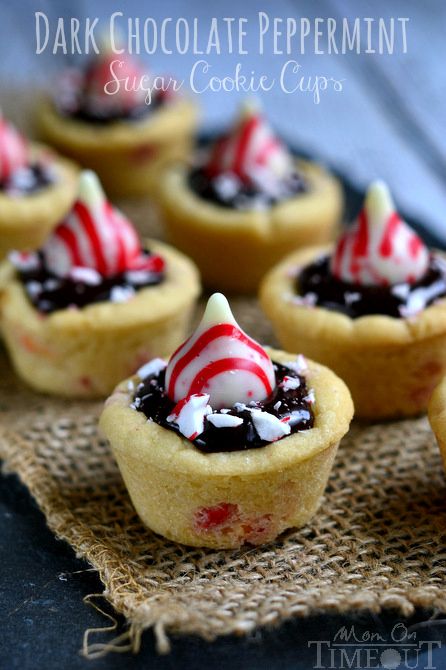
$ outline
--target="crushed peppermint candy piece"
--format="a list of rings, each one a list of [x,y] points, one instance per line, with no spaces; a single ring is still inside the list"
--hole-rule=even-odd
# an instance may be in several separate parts
[[[306,396],[305,395],[304,401],[305,399],[308,403],[313,404],[315,403],[315,396],[314,391],[312,388]]]
[[[154,375],[158,375],[161,371],[165,369],[167,364],[163,359],[158,357],[151,360],[145,364],[137,370],[136,375],[141,379]]]
[[[60,280],[52,278],[49,278],[44,281],[42,286],[44,290],[49,291],[53,291],[60,287],[62,285],[61,284]]]
[[[239,402],[235,402],[237,403],[234,403],[233,407],[235,410],[240,412],[245,410],[250,411],[251,411],[251,408],[246,405],[245,403]]]
[[[130,404],[130,408],[135,410],[139,408],[141,404],[141,398],[139,397],[135,397],[134,401]]]
[[[69,277],[75,281],[79,281],[92,286],[100,284],[102,280],[101,276],[95,269],[86,267],[79,266],[75,266],[70,270]]]
[[[350,305],[357,301],[361,299],[361,294],[357,292],[346,291],[344,294],[345,296],[345,300],[347,305]]]
[[[308,371],[308,367],[306,359],[302,354],[298,354],[295,361],[289,361],[283,364],[284,365],[292,370],[298,374],[302,374]]]
[[[41,293],[42,293],[43,288],[41,283],[36,281],[30,281],[26,283],[26,290],[28,294],[31,298],[36,297]]]
[[[18,270],[25,271],[30,271],[38,269],[40,262],[38,254],[31,252],[23,252],[13,251],[8,256],[9,260]]]
[[[268,442],[273,442],[291,433],[291,428],[288,422],[283,422],[282,420],[267,412],[260,410],[253,409],[251,412],[252,420],[255,428],[260,438]]]
[[[282,381],[280,385],[284,390],[285,391],[294,390],[300,387],[300,379],[298,378],[293,377],[285,376]]]
[[[243,419],[226,413],[215,413],[207,415],[207,421],[217,428],[233,428],[238,426],[243,423]]]
[[[208,403],[210,396],[207,394],[200,393],[191,395],[178,402],[166,420],[177,425],[179,430],[187,439],[192,440],[196,439],[204,430],[204,420],[206,416],[210,414],[212,410]]]
[[[120,303],[126,302],[135,295],[135,289],[130,286],[113,286],[110,292],[110,298],[111,302]]]
[[[291,299],[294,304],[302,306],[313,307],[316,305],[318,297],[316,293],[310,291],[304,295],[295,295],[291,296]]]
[[[405,301],[408,297],[410,292],[410,288],[409,284],[405,283],[406,284],[397,284],[393,286],[390,288],[390,292],[397,297]]]

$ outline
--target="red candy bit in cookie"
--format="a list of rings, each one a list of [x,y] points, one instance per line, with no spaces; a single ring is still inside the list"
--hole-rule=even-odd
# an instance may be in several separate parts
[[[199,507],[194,514],[193,524],[196,531],[207,531],[217,529],[238,519],[238,506],[231,503],[223,502],[212,507]]]
[[[173,409],[166,421],[177,424],[179,430],[187,439],[192,440],[196,439],[204,430],[204,423],[205,417],[212,411],[208,404],[209,399],[209,395],[202,393],[193,394],[179,401]]]
[[[331,260],[331,272],[337,278],[345,282],[366,285],[394,285],[400,283],[413,283],[421,278],[427,270],[429,259],[429,251],[413,230],[399,217],[387,186],[381,180],[370,184],[363,208],[355,225],[341,237]]]
[[[242,526],[245,542],[255,545],[263,543],[275,537],[276,533],[273,521],[273,517],[270,513],[256,517],[254,517],[243,523]]]
[[[215,293],[209,300],[201,322],[195,332],[171,357],[166,370],[166,388],[169,396],[175,403],[194,394],[205,393],[209,396],[209,403],[213,409],[229,408],[238,402],[244,403],[263,400],[269,396],[275,386],[275,375],[272,362],[265,350],[238,327],[225,296]]]
[[[293,170],[293,164],[291,156],[281,141],[276,137],[263,117],[254,106],[245,106],[239,121],[233,130],[216,142],[211,153],[206,169],[207,174],[212,178],[227,173],[231,173],[237,176],[242,182],[250,184],[256,182],[266,183],[270,180],[278,180],[290,175]]]
[[[72,209],[50,236],[44,246],[42,252],[48,269],[58,276],[67,276],[76,268],[90,268],[106,278],[127,271],[140,271],[160,272],[164,267],[164,260],[157,255],[147,256],[143,254],[138,234],[128,219],[107,200],[96,174],[90,171],[83,171],[79,181],[79,195]]]
[[[17,130],[14,126],[4,119],[0,111],[0,182],[7,181],[16,170],[24,167],[28,164],[29,156],[28,145],[25,139]]]

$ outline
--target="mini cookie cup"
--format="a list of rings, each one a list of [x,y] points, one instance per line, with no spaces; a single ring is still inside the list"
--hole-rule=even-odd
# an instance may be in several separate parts
[[[296,166],[308,182],[308,191],[274,205],[265,210],[238,210],[224,207],[201,198],[188,186],[188,170],[187,166],[171,165],[161,176],[157,200],[162,220],[172,243],[197,262],[205,285],[219,290],[242,293],[255,292],[264,273],[291,250],[312,244],[320,244],[332,240],[342,213],[343,201],[342,191],[338,180],[321,167],[308,161],[298,160]]]
[[[127,301],[122,303],[106,302],[95,303],[82,308],[67,308],[45,315],[38,312],[27,298],[23,285],[15,276],[15,269],[6,261],[1,272],[1,290],[0,307],[4,341],[16,371],[23,380],[38,391],[66,397],[93,398],[107,396],[124,376],[131,374],[148,358],[169,353],[184,340],[194,303],[200,292],[199,275],[192,261],[167,245],[147,239],[147,247],[164,258],[166,262],[165,279],[160,285],[143,288]]]
[[[353,319],[343,314],[322,307],[305,305],[300,302],[296,284],[299,271],[318,257],[331,252],[331,248],[319,247],[300,251],[290,255],[266,275],[260,289],[260,302],[265,313],[270,319],[280,343],[290,350],[299,351],[334,370],[347,384],[352,394],[356,416],[371,420],[387,419],[415,415],[425,411],[434,387],[446,372],[446,299],[430,306],[411,318],[395,318],[383,315],[372,315]]]
[[[134,378],[121,383],[107,401],[100,420],[100,428],[109,440],[134,506],[146,526],[169,539],[188,545],[218,548],[235,548],[247,543],[256,545],[271,541],[287,528],[302,526],[310,520],[319,506],[340,440],[347,432],[353,413],[351,397],[344,383],[326,368],[308,360],[307,383],[315,392],[315,425],[311,429],[293,434],[261,448],[235,452],[202,453],[189,440],[147,419],[144,414],[129,407],[133,395],[129,388],[129,380],[136,385],[139,380]],[[293,355],[281,351],[267,350],[274,361],[283,362],[292,361]]]
[[[34,193],[15,196],[10,196],[0,190],[0,260],[13,250],[27,251],[37,249],[43,244],[47,236],[65,215],[75,199],[78,183],[78,167],[70,161],[57,155],[47,147],[32,143],[31,148],[31,158],[33,162],[41,159],[45,162],[51,160],[51,167],[55,178],[54,182],[43,187]]]
[[[143,119],[131,121],[123,120],[104,124],[90,123],[59,114],[54,105],[48,100],[42,100],[38,109],[37,124],[40,135],[47,142],[85,167],[92,169],[98,174],[107,193],[115,197],[150,195],[157,186],[160,173],[169,162],[185,160],[190,153],[193,135],[197,124],[198,115],[195,105],[187,100],[180,100],[167,103]]]

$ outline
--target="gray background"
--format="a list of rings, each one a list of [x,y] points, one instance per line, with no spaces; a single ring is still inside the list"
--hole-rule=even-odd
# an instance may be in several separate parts
[[[326,92],[317,106],[310,95],[299,93],[288,95],[276,89],[261,96],[264,108],[279,132],[297,146],[338,168],[362,188],[373,178],[382,177],[390,183],[399,204],[413,216],[424,222],[446,241],[446,146],[445,129],[446,107],[446,3],[441,0],[348,1],[344,0],[255,2],[251,0],[227,0],[223,2],[196,0],[151,0],[93,0],[89,2],[37,0],[0,0],[0,56],[1,104],[8,112],[8,99],[4,92],[12,85],[30,86],[40,82],[47,83],[52,72],[63,64],[64,58],[47,53],[35,55],[35,11],[45,11],[53,23],[58,16],[99,17],[105,21],[113,11],[123,11],[126,16],[152,16],[156,19],[198,16],[204,27],[211,17],[245,16],[256,24],[258,12],[264,10],[271,16],[368,17],[408,17],[408,53],[404,55],[296,55],[304,74],[321,74],[344,80],[343,93]],[[246,41],[251,54],[244,56],[207,56],[215,75],[230,74],[238,61],[242,62],[244,70],[275,75],[287,57],[268,53],[260,57],[256,48],[256,36],[253,30]],[[207,93],[199,96],[203,111],[203,124],[208,129],[228,123],[243,95],[235,93]],[[187,78],[193,62],[201,56],[155,55],[146,58],[153,71]]]

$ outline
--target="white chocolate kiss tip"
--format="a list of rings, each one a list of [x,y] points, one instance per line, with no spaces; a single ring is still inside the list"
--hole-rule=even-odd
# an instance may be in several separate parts
[[[90,208],[96,207],[105,201],[106,201],[106,197],[100,181],[96,173],[91,170],[83,170],[79,176],[78,193],[78,199]]]
[[[203,330],[206,328],[219,323],[231,323],[238,326],[227,299],[222,293],[214,293],[209,297],[204,313],[197,330]]]
[[[395,205],[388,185],[382,180],[374,180],[369,186],[367,190],[364,205],[365,209],[369,215],[371,224],[380,223],[384,225],[389,217],[395,210]]]
[[[259,115],[262,110],[262,106],[259,99],[253,96],[245,98],[241,104],[239,110],[239,116],[242,121],[252,116]]]
[[[246,403],[264,400],[272,391],[276,383],[274,370],[272,362],[265,350],[239,327],[233,315],[227,300],[220,292],[210,297],[201,321],[195,332],[173,355],[169,361],[166,371],[166,387],[168,396],[176,403],[194,394],[209,394],[212,409],[229,408],[238,402]]]

